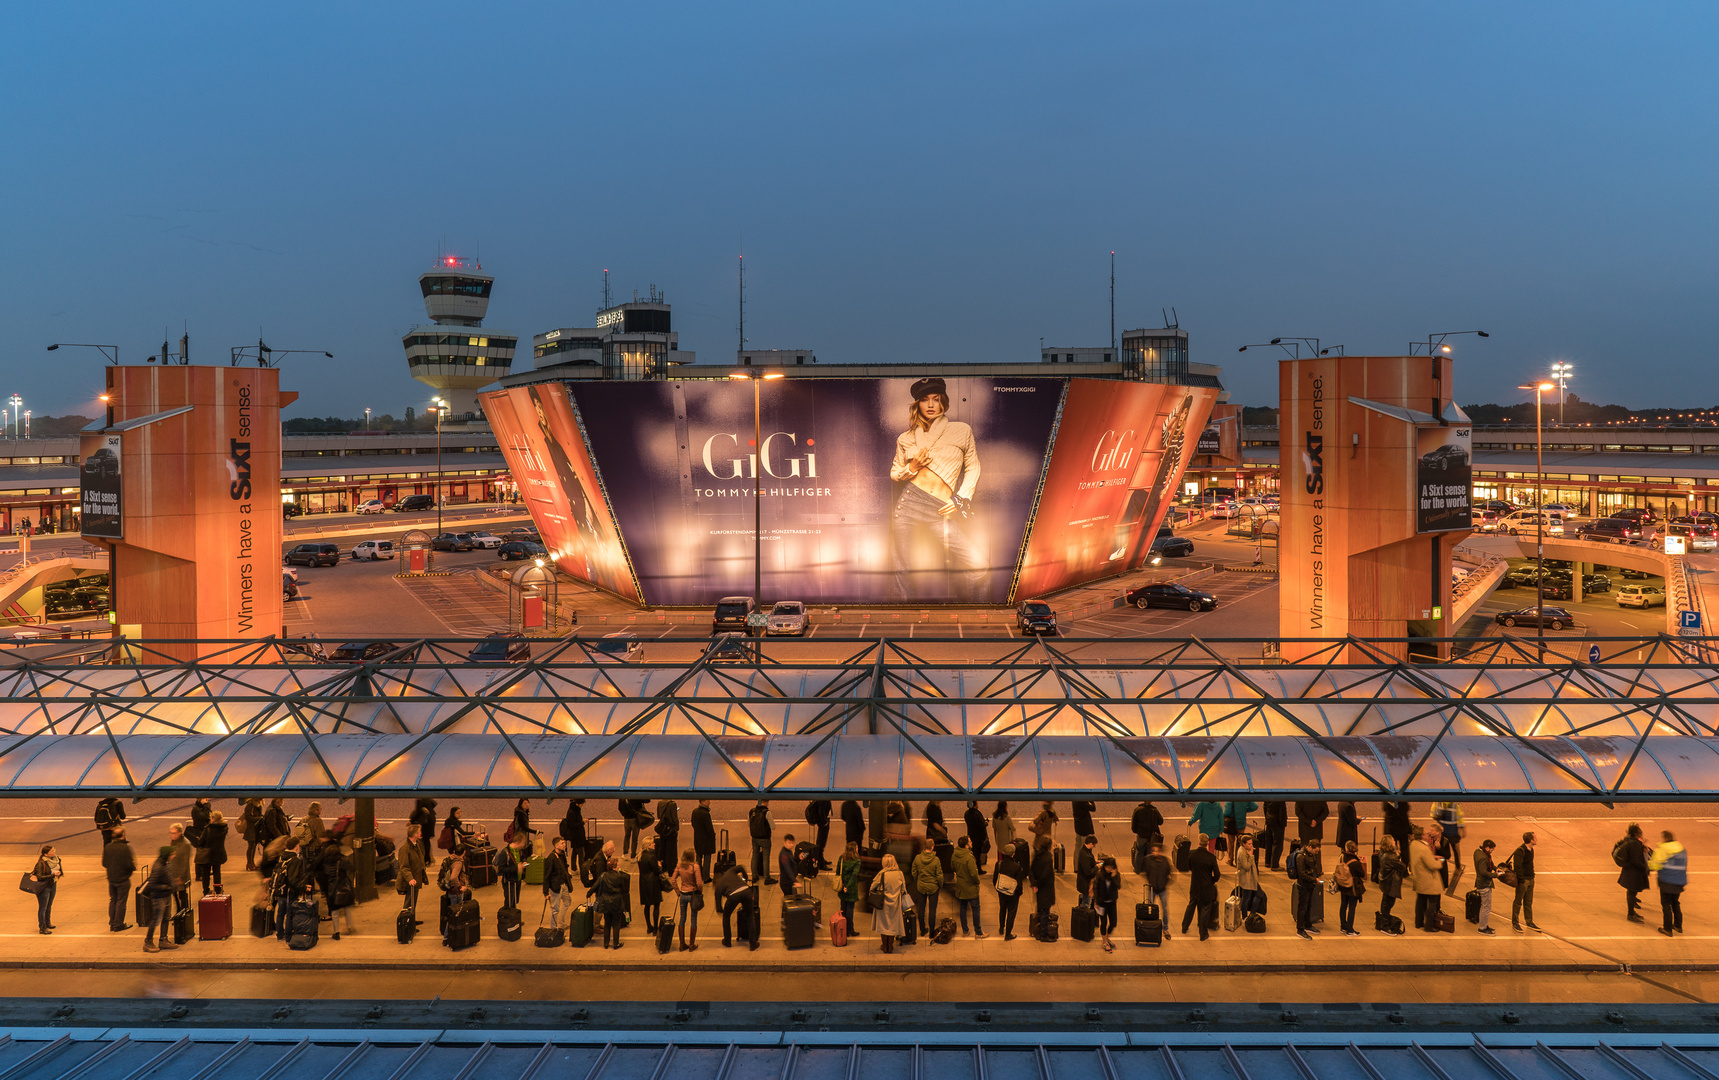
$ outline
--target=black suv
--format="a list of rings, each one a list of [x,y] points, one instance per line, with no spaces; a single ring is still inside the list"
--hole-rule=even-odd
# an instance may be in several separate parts
[[[754,608],[753,598],[748,596],[732,596],[719,599],[713,614],[712,635],[727,633],[748,633],[748,619]]]
[[[1581,527],[1578,533],[1578,539],[1607,539],[1617,542],[1640,540],[1643,535],[1641,524],[1631,518],[1614,517],[1597,520]]]
[[[1055,614],[1052,608],[1042,601],[1026,601],[1017,606],[1017,626],[1023,636],[1030,635],[1057,634],[1057,625]]]
[[[340,552],[338,546],[330,543],[309,543],[296,546],[287,555],[284,560],[287,565],[302,565],[307,567],[324,566],[337,566],[340,562]]]
[[[475,663],[523,663],[531,660],[531,647],[529,641],[516,634],[505,634],[487,637],[470,652],[468,660]]]
[[[1217,602],[1215,595],[1191,589],[1175,583],[1161,582],[1148,584],[1129,591],[1125,594],[1126,602],[1139,608],[1160,607],[1198,611],[1209,611],[1215,609]]]
[[[396,651],[399,647],[395,643],[379,641],[361,641],[342,644],[333,653],[330,658],[335,663],[362,663],[375,660]]]
[[[435,505],[435,496],[430,494],[416,494],[405,497],[394,504],[392,508],[395,512],[418,511],[434,509]]]
[[[497,550],[498,558],[504,561],[519,561],[546,555],[546,549],[540,544],[527,541],[512,541],[501,545]]]

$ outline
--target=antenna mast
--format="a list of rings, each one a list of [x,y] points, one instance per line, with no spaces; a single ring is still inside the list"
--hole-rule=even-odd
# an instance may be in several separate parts
[[[1115,253],[1113,249],[1111,253],[1110,294],[1110,337],[1113,353],[1116,347],[1115,318]]]
[[[604,276],[603,297],[603,309],[607,310],[611,305],[609,271],[606,267],[603,271]]]
[[[738,330],[739,344],[738,351],[744,352],[746,338],[744,332],[744,266],[742,253],[738,258],[739,302],[739,317]]]

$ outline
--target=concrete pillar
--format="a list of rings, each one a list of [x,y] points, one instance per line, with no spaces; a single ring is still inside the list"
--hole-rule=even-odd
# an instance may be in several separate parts
[[[376,854],[374,845],[375,831],[375,800],[371,798],[356,798],[354,802],[354,817],[353,828],[356,835],[353,856],[356,901],[361,903],[378,899],[378,892],[375,879]]]

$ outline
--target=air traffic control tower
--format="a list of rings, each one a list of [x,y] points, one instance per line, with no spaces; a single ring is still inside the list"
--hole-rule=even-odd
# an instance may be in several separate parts
[[[412,376],[431,387],[449,403],[449,415],[455,422],[480,415],[476,391],[509,374],[518,336],[509,332],[482,329],[494,277],[482,271],[480,263],[455,256],[442,256],[434,268],[419,277],[425,308],[433,325],[413,327],[402,339]]]

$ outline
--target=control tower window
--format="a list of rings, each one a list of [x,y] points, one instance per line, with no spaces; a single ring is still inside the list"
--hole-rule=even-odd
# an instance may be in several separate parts
[[[422,292],[425,297],[436,295],[450,295],[489,298],[492,282],[461,277],[431,277],[422,279],[421,284]]]

